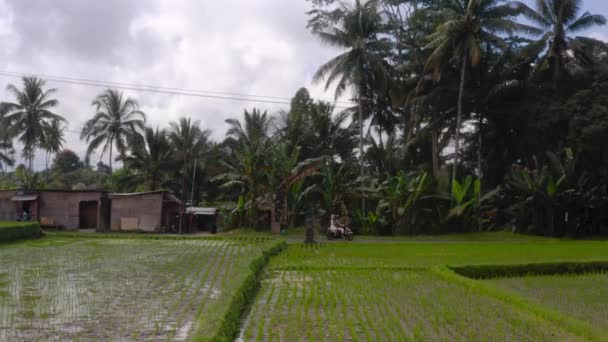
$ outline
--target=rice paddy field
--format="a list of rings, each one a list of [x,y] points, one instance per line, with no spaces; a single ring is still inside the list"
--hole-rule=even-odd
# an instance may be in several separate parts
[[[305,246],[290,237],[292,243],[284,250],[284,241],[263,235],[230,235],[217,238],[183,238],[160,236],[119,235],[51,234],[41,239],[0,244],[0,341],[64,340],[97,341],[184,341],[189,340],[290,341],[608,341],[608,274],[602,273],[516,276],[479,280],[458,275],[458,269],[498,268],[511,265],[519,268],[531,264],[559,265],[563,262],[579,265],[608,265],[608,242],[547,239],[500,234],[483,234],[395,239],[360,238],[354,243],[336,242]]]
[[[608,243],[604,241],[576,241],[522,237],[506,239],[483,238],[479,240],[440,237],[436,240],[424,239],[397,241],[367,241],[363,243],[326,243],[313,248],[293,243],[279,256],[272,258],[263,276],[261,289],[244,321],[239,340],[246,341],[516,341],[573,341],[606,340],[608,335],[605,331],[608,304],[607,279],[605,275],[568,275],[541,277],[524,277],[526,285],[522,285],[521,278],[502,278],[487,280],[475,280],[461,276],[450,270],[448,266],[485,265],[515,265],[543,263],[608,261]],[[584,308],[586,302],[595,302],[591,308]],[[555,296],[570,297],[556,300]],[[562,285],[548,285],[555,281]]]
[[[114,341],[137,340],[189,340],[196,334],[203,337],[213,336],[218,330],[231,298],[249,271],[249,265],[271,242],[247,240],[218,239],[214,240],[194,239],[97,239],[48,237],[38,240],[0,245],[0,341],[93,340]]]
[[[558,311],[566,315],[570,315],[584,321],[588,322],[602,330],[604,334],[608,337],[608,273],[596,273],[598,274],[574,275],[566,275],[532,276],[508,278],[503,278],[487,280],[492,285],[512,291],[530,300]]]

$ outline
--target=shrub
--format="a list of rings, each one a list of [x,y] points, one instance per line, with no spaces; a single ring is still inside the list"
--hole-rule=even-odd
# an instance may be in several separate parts
[[[263,269],[266,265],[271,257],[281,253],[288,245],[284,242],[280,242],[267,250],[263,251],[261,255],[252,261],[249,266],[250,270],[245,279],[232,298],[224,316],[219,330],[215,336],[209,337],[205,337],[202,332],[197,332],[192,339],[194,341],[232,341],[238,336],[240,322],[249,306],[252,304],[259,287],[260,277]]]
[[[598,262],[569,262],[547,263],[512,265],[484,265],[474,266],[452,267],[450,268],[458,274],[469,278],[478,279],[483,279],[503,277],[513,277],[533,275],[579,274],[604,272],[608,270],[608,262],[596,261]]]
[[[38,222],[0,222],[0,242],[14,241],[15,240],[29,238],[40,237],[42,233],[40,226]]]

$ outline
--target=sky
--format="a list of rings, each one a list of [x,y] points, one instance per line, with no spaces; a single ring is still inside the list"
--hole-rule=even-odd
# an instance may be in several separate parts
[[[291,98],[301,86],[308,87],[315,98],[332,99],[331,91],[325,93],[322,85],[312,83],[312,76],[318,67],[340,52],[323,44],[306,29],[307,15],[311,5],[304,0],[145,0],[0,0],[0,71],[4,71],[138,84],[153,86]],[[288,107],[283,105],[162,94],[125,90],[125,95],[136,99],[147,116],[149,125],[162,128],[183,115],[200,121],[201,127],[213,130],[213,139],[222,140],[227,127],[224,121],[230,117],[242,118],[244,108],[258,107],[275,113]],[[86,120],[95,113],[90,101],[104,88],[48,81],[48,87],[59,88],[56,97],[61,103],[55,110],[69,120],[69,129],[79,131]],[[87,146],[76,133],[66,132],[66,147],[83,156]],[[608,15],[608,2],[601,0],[585,0],[586,10]],[[19,85],[20,79],[0,75],[0,100],[12,100],[4,89],[7,83]],[[608,27],[590,31],[588,35],[608,41]],[[36,169],[44,166],[44,153],[39,152],[35,160]],[[93,156],[92,162],[99,160],[99,154]]]

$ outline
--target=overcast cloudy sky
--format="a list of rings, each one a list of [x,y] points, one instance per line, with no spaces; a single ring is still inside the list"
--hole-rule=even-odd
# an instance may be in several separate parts
[[[0,0],[0,70],[106,81],[134,83],[155,86],[286,97],[290,97],[302,86],[310,87],[315,97],[332,97],[317,86],[311,87],[311,76],[319,65],[338,52],[322,44],[306,30],[306,13],[310,5],[304,0],[54,0]],[[242,116],[243,108],[260,107],[275,113],[281,105],[262,104],[130,91],[124,93],[138,100],[147,114],[151,125],[164,127],[170,121],[186,115],[201,121],[201,126],[214,130],[214,138],[220,139],[225,131],[225,118]],[[93,113],[90,101],[103,89],[88,86],[49,82],[49,86],[59,88],[57,96],[61,103],[56,110],[70,121],[69,129],[78,130]],[[66,133],[67,147],[82,155],[86,149],[76,134]],[[593,12],[607,14],[608,7],[603,0],[586,0],[586,7]],[[7,99],[3,86],[8,83],[19,84],[19,79],[0,76],[0,99]],[[608,40],[608,29],[598,29],[589,34]],[[42,152],[35,162],[39,169],[42,165]]]

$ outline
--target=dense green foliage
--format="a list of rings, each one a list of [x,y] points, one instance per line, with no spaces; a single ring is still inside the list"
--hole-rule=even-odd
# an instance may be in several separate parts
[[[522,2],[503,0],[310,0],[309,25],[313,38],[340,49],[337,55],[318,67],[314,80],[335,91],[336,103],[314,100],[304,87],[296,92],[288,109],[275,114],[259,108],[245,109],[241,118],[227,119],[229,128],[222,142],[210,141],[211,133],[190,117],[181,117],[166,129],[145,127],[145,115],[137,103],[117,90],[106,90],[93,101],[94,114],[81,132],[89,147],[87,156],[99,149],[110,157],[94,171],[87,159],[76,171],[63,168],[65,152],[58,154],[49,172],[43,176],[23,167],[3,177],[2,187],[47,187],[102,188],[114,191],[142,191],[169,188],[185,202],[194,204],[216,202],[233,203],[222,209],[230,225],[268,229],[272,221],[282,229],[303,225],[311,216],[325,228],[332,214],[361,234],[409,234],[484,231],[498,229],[550,236],[579,236],[608,234],[608,154],[603,147],[608,138],[608,44],[599,40],[574,35],[607,23],[604,16],[584,12],[583,0],[536,1],[531,8]],[[25,143],[24,153],[30,160],[37,147],[54,154],[62,148],[62,118],[48,111],[57,103],[47,98],[54,90],[45,91],[42,80],[25,78],[23,90],[9,86],[19,103],[3,103],[0,113],[0,165],[10,164],[13,138]],[[112,162],[123,161],[123,167],[113,171]],[[28,124],[27,117],[39,118],[37,125]]]
[[[42,236],[42,232],[41,228],[39,224],[35,222],[0,222],[0,242],[4,242],[13,241],[21,239],[34,238]]]

